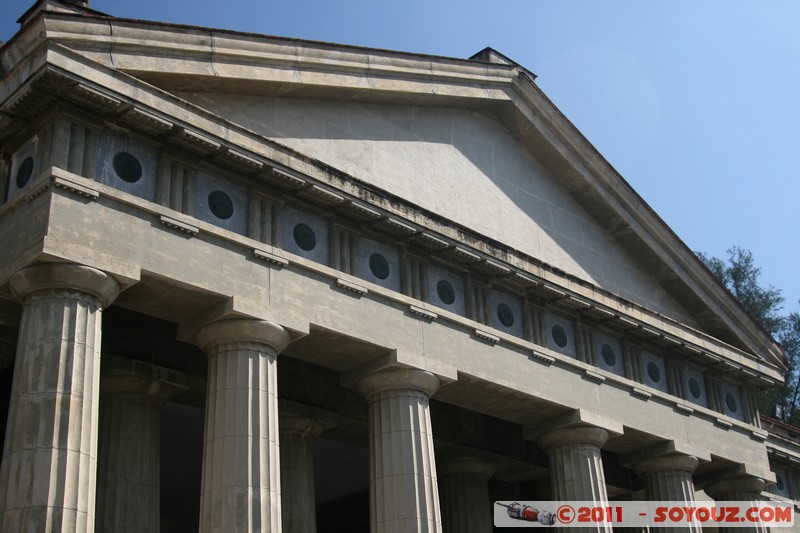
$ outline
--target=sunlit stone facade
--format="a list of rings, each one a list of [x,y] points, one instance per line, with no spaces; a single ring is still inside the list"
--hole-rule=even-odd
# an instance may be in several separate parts
[[[777,345],[540,91],[531,72],[489,48],[468,59],[452,59],[121,19],[92,11],[86,3],[44,0],[23,15],[20,32],[0,49],[0,425],[6,427],[0,472],[0,530],[80,532],[490,532],[494,500],[589,499],[798,498],[796,440],[767,429],[755,410],[757,396],[782,381],[786,359]]]

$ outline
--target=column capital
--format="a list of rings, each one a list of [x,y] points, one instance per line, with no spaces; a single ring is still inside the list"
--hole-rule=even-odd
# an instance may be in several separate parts
[[[210,323],[200,329],[195,336],[195,342],[206,354],[216,346],[227,343],[237,343],[248,342],[265,345],[273,351],[276,356],[289,344],[291,338],[288,332],[281,326],[273,322],[262,320],[242,318],[226,319]]]
[[[409,389],[419,391],[430,398],[436,391],[440,385],[440,379],[432,373],[424,370],[409,368],[399,368],[395,367],[382,370],[369,374],[359,379],[355,386],[357,391],[366,398],[378,393],[395,390]]]
[[[493,476],[496,470],[495,466],[491,464],[472,457],[462,456],[450,460],[443,463],[440,470],[443,477],[454,475],[472,475],[482,477],[487,480]]]
[[[538,435],[536,440],[538,445],[548,453],[552,449],[560,446],[582,444],[595,446],[601,449],[609,437],[609,432],[605,429],[597,427],[587,426],[574,426],[572,427],[564,427],[552,430]]]
[[[726,494],[743,493],[751,493],[755,496],[761,493],[766,484],[764,480],[760,478],[752,476],[740,476],[720,480],[710,483],[704,487],[704,491],[713,498],[718,499]]]
[[[666,455],[648,458],[640,461],[633,465],[633,469],[639,476],[643,477],[651,473],[671,471],[683,471],[690,475],[694,472],[700,462],[697,457],[689,455],[677,454]]]
[[[90,295],[97,299],[102,308],[108,307],[116,298],[120,291],[120,286],[114,278],[106,273],[91,267],[69,263],[40,263],[25,268],[14,273],[9,280],[11,292],[21,303],[34,294],[45,291],[55,291],[72,290]]]
[[[323,424],[311,418],[292,414],[279,414],[279,431],[282,436],[317,437],[321,435],[325,428]]]

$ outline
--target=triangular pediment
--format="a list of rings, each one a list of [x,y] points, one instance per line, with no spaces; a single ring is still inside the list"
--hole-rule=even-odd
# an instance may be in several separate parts
[[[308,160],[375,188],[488,240],[538,261],[570,283],[591,287],[703,332],[780,365],[781,351],[683,243],[539,90],[531,73],[510,61],[452,59],[110,18],[101,15],[51,11],[39,13],[28,22],[41,28],[41,38],[68,48],[98,66],[129,75],[163,91],[165,100],[187,102],[228,122],[282,146]],[[17,48],[32,50],[41,43],[20,39]]]
[[[545,263],[552,268],[697,328],[695,319],[605,227],[591,215],[550,170],[543,166],[491,111],[427,106],[375,104],[233,94],[179,91],[174,94],[246,128],[418,206]]]

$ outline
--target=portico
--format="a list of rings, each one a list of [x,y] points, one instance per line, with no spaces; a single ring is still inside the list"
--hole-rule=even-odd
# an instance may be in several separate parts
[[[187,32],[99,15],[74,4],[52,1],[29,13],[21,34],[0,52],[12,69],[0,82],[3,165],[0,183],[0,331],[4,338],[0,372],[13,374],[11,399],[0,411],[7,430],[0,473],[0,528],[13,533],[34,525],[54,531],[174,531],[152,494],[182,494],[177,509],[193,516],[201,532],[358,531],[490,531],[493,500],[575,499],[602,502],[625,498],[691,499],[700,488],[714,497],[757,498],[763,485],[774,480],[753,398],[782,379],[781,349],[722,290],[694,256],[594,152],[542,95],[529,72],[485,51],[469,61],[346,48],[362,61],[383,62],[387,70],[370,74],[370,91],[355,86],[362,70],[321,44],[305,55],[284,39],[215,33],[215,50],[228,49],[231,62],[211,75],[180,63],[206,45]],[[368,138],[378,121],[390,122],[404,148],[429,147],[408,157],[423,167],[426,152],[444,158],[417,187],[406,187],[390,165],[372,175],[349,159],[385,140]],[[360,127],[352,149],[328,152],[301,139],[321,132],[319,116]],[[203,456],[186,460],[187,470],[203,480],[181,490],[176,478],[157,474],[195,446]],[[264,116],[289,107],[298,112],[296,138],[281,138]],[[472,195],[463,175],[485,190],[463,203],[424,188],[455,179],[458,195]],[[480,210],[503,204],[502,227],[480,226],[481,216],[458,205]],[[489,145],[503,169],[485,166],[465,142]],[[506,194],[506,173],[541,199]],[[106,41],[109,26],[117,39],[131,35],[124,55]],[[581,227],[581,245],[563,233],[569,220]],[[287,63],[304,82],[275,80]],[[564,218],[552,228],[541,210]],[[246,106],[253,108],[253,121],[243,125]],[[504,89],[487,96],[486,83]]]

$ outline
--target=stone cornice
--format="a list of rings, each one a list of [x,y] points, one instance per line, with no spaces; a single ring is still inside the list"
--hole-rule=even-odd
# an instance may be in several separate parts
[[[490,87],[507,88],[519,71],[510,65],[300,40],[222,30],[99,16],[85,16],[45,11],[35,18],[2,48],[4,64],[13,64],[14,60],[23,57],[45,40],[56,42],[86,54],[94,60],[123,71],[142,74],[148,73],[246,82],[253,92],[264,94],[272,87],[284,94],[278,86],[298,85],[312,91],[314,86],[375,94],[384,93],[386,100],[420,103],[427,99],[438,105],[448,100],[504,99],[502,89],[495,95]],[[291,90],[295,96],[309,96],[302,90]]]

